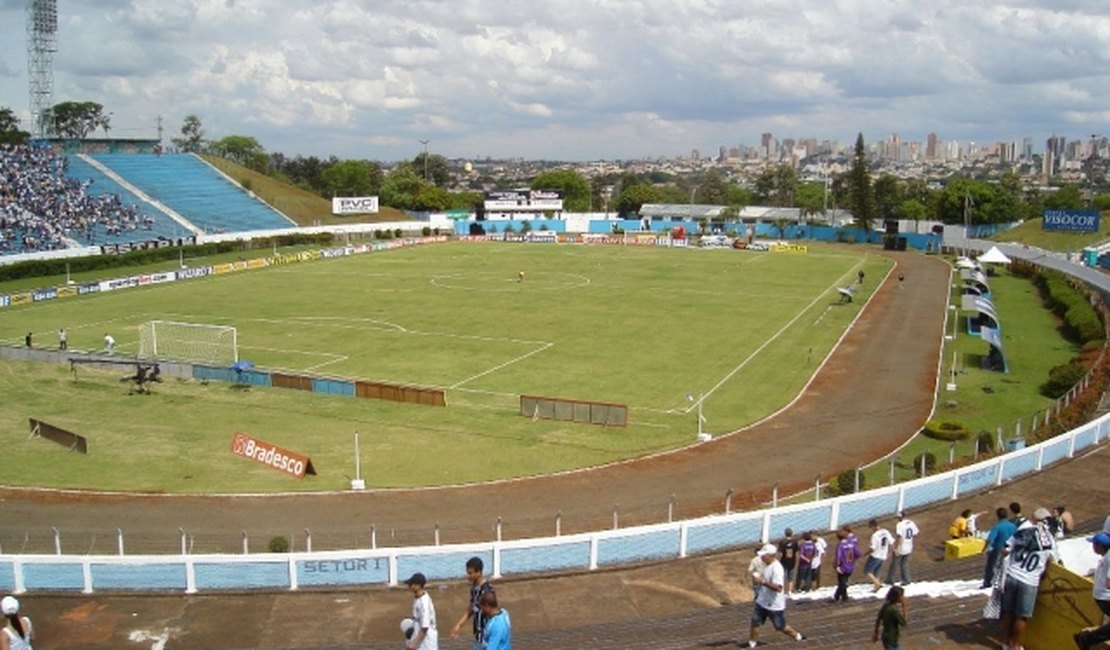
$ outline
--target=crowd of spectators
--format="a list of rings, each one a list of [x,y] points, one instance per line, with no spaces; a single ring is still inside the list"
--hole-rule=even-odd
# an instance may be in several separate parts
[[[106,193],[95,195],[91,192],[92,179],[78,180],[67,176],[68,159],[46,148],[23,145],[0,145],[0,254],[55,250],[74,245],[95,245],[98,233],[109,236],[152,228],[154,218],[143,214],[136,205],[125,205],[117,194]]]

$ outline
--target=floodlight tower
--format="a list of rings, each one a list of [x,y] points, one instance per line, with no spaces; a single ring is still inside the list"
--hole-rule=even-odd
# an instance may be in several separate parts
[[[52,130],[47,123],[49,110],[52,104],[53,94],[53,58],[57,50],[57,0],[28,0],[27,9],[27,54],[29,78],[32,135],[39,138],[49,135]]]

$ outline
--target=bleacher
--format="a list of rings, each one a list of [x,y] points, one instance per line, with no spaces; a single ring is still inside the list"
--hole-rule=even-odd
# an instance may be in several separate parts
[[[143,192],[177,212],[208,234],[292,227],[294,222],[244,191],[198,157],[190,154],[167,154],[159,156],[144,154],[96,154],[91,157],[107,167]]]
[[[161,237],[176,238],[187,234],[182,226],[104,174],[98,169],[76,156],[68,156],[68,167],[67,176],[80,180],[89,179],[94,181],[87,191],[91,195],[110,194],[117,194],[124,204],[137,205],[144,214],[152,219],[148,227],[141,227],[135,230],[125,230],[111,234],[103,224],[94,225],[92,237],[74,235],[74,238],[82,243],[99,244],[150,240]]]

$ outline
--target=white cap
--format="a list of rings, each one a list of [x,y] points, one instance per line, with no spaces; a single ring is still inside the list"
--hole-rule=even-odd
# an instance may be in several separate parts
[[[0,610],[3,614],[8,616],[17,614],[21,605],[18,600],[11,596],[5,596],[0,602]]]
[[[759,554],[760,556],[777,554],[778,550],[777,546],[769,543],[760,548]]]

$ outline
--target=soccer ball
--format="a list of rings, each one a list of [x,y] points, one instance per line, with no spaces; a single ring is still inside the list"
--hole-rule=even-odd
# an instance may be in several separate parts
[[[400,623],[400,629],[406,639],[411,639],[415,630],[415,624],[412,618],[403,618]]]

